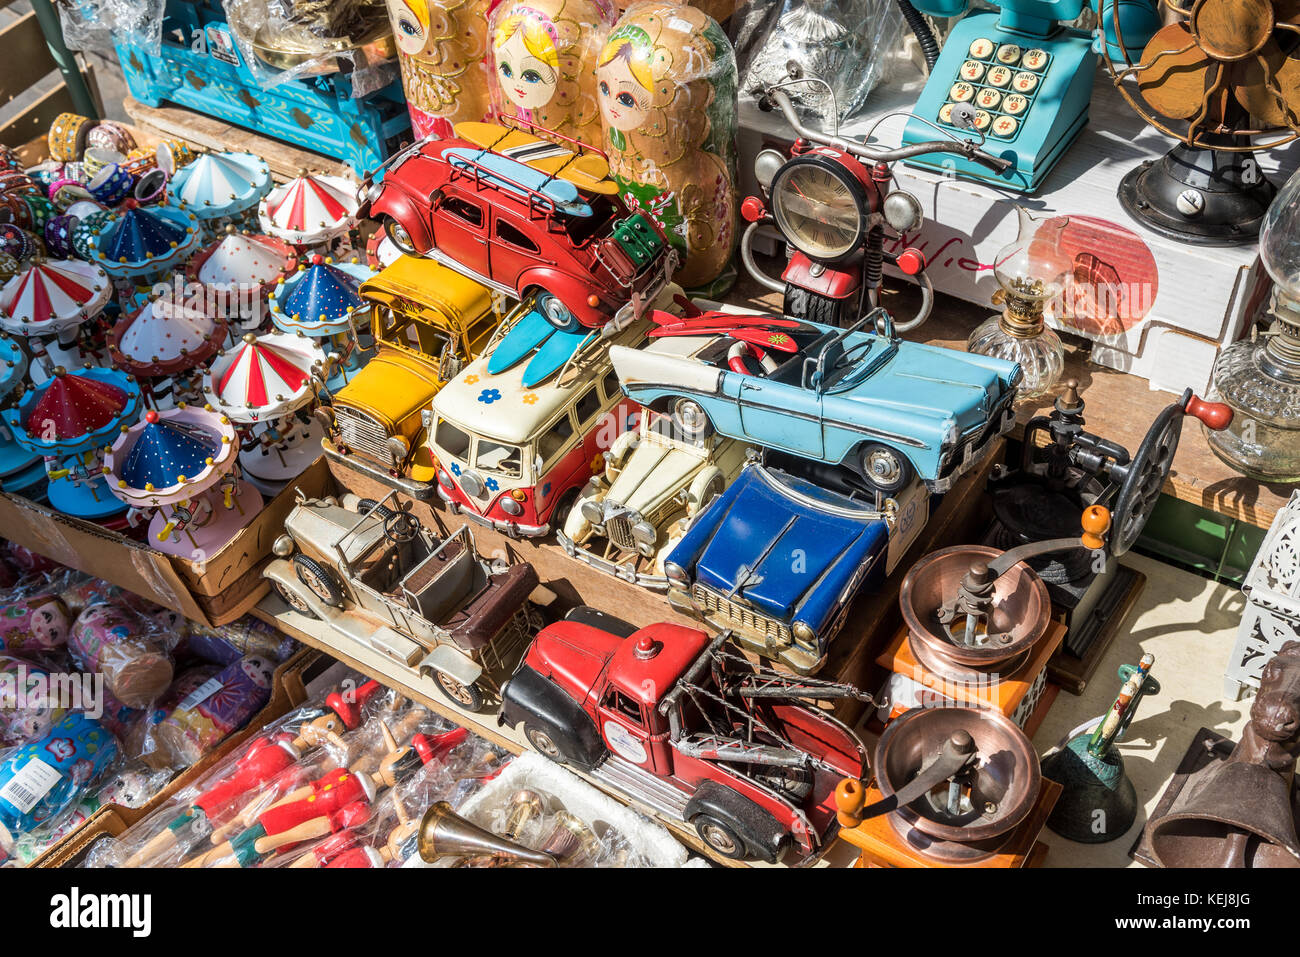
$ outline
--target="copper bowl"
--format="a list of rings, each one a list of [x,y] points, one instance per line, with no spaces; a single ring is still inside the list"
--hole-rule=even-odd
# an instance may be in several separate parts
[[[961,544],[933,552],[920,559],[903,578],[899,600],[913,652],[923,666],[939,663],[951,666],[934,668],[940,672],[991,671],[1020,656],[1024,656],[1047,631],[1051,613],[1050,599],[1045,583],[1023,562],[1017,563],[996,581],[988,625],[989,641],[972,648],[959,644],[952,633],[964,630],[964,618],[947,627],[937,619],[940,606],[956,597],[961,582],[975,562],[989,563],[1003,553],[994,547]],[[1015,668],[1003,668],[1009,674]]]
[[[968,845],[995,840],[1016,828],[1030,814],[1040,791],[1041,775],[1038,757],[1025,733],[1002,713],[985,708],[914,708],[888,724],[879,741],[874,756],[876,787],[888,798],[915,777],[926,760],[933,757],[954,732],[965,729],[974,739],[979,762],[972,774],[969,794],[963,796],[963,812],[953,816],[946,811],[943,794],[923,797],[891,813],[904,824],[936,840]]]

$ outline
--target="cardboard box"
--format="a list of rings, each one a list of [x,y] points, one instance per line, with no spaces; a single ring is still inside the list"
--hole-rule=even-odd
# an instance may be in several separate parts
[[[114,804],[103,805],[81,826],[50,847],[29,866],[42,868],[75,866],[99,837],[107,835],[115,837],[168,801],[174,795],[196,781],[262,729],[304,703],[308,697],[308,687],[318,676],[336,664],[329,657],[309,648],[302,648],[276,669],[270,700],[242,729],[230,735],[222,743],[175,777],[147,803],[138,808],[129,808]]]
[[[270,557],[270,548],[294,503],[295,487],[310,495],[325,495],[330,473],[320,458],[274,498],[235,537],[211,556],[188,558],[168,555],[97,525],[71,517],[20,497],[0,493],[0,528],[7,539],[68,566],[103,579],[209,626],[225,624],[240,618],[269,591],[269,584],[262,576],[262,569]]]

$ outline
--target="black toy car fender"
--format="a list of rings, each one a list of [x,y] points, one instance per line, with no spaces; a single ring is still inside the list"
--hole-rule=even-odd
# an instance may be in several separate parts
[[[697,815],[704,814],[721,819],[734,827],[736,834],[743,840],[752,855],[774,864],[791,836],[773,814],[738,792],[717,781],[707,780],[701,783],[684,809],[683,818],[690,823]]]
[[[498,723],[514,727],[523,722],[546,733],[567,761],[584,770],[591,770],[603,761],[608,752],[595,724],[589,715],[557,685],[524,663],[507,683],[502,692],[502,706]]]

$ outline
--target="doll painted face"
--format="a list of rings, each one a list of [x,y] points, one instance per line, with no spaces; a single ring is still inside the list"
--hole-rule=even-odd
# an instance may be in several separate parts
[[[274,667],[265,659],[254,656],[247,656],[241,663],[241,668],[255,685],[261,688],[269,688],[272,682]]]
[[[551,35],[533,18],[519,13],[506,18],[499,29],[494,48],[498,81],[508,98],[517,106],[524,109],[535,110],[547,105],[553,97],[559,80],[559,58]]]
[[[402,52],[410,56],[416,56],[423,52],[426,45],[429,21],[427,3],[423,0],[389,0],[389,12],[397,45]]]
[[[601,62],[597,70],[598,98],[601,112],[608,125],[625,132],[637,130],[643,126],[651,107],[651,92],[653,81],[636,45],[629,39],[615,37],[608,43],[600,58]]]

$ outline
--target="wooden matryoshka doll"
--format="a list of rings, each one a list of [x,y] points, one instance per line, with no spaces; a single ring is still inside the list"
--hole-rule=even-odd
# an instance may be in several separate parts
[[[610,33],[599,55],[596,72],[598,99],[611,172],[626,200],[651,216],[664,228],[681,259],[675,279],[689,290],[717,293],[730,285],[735,274],[730,262],[736,239],[736,177],[737,71],[733,49],[719,24],[700,10],[685,4],[648,0],[631,5]]]
[[[513,115],[549,130],[594,146],[600,144],[601,130],[595,91],[594,72],[602,38],[615,19],[607,0],[508,0],[496,8],[489,21],[491,87],[493,107],[505,115]]]
[[[482,121],[489,112],[489,97],[487,83],[487,15],[493,0],[386,0],[398,50],[398,57],[404,89],[415,135],[420,138],[433,131],[441,136],[451,136],[453,124],[463,121]]]

